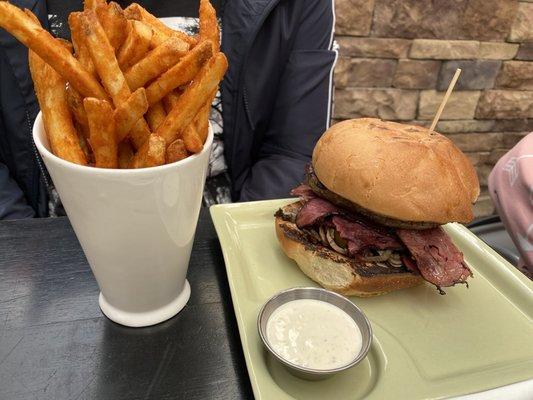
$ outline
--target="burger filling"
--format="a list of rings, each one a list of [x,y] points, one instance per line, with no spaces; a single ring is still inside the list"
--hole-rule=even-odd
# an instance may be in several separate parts
[[[464,262],[462,253],[458,250],[440,226],[424,229],[392,228],[373,221],[352,209],[349,211],[320,196],[306,183],[292,190],[291,195],[299,196],[302,206],[294,217],[295,224],[317,242],[345,256],[364,262],[373,262],[382,267],[395,268],[405,267],[412,272],[419,274],[427,281],[433,284],[444,294],[440,287],[448,287],[460,283],[466,283],[466,279],[473,274]]]

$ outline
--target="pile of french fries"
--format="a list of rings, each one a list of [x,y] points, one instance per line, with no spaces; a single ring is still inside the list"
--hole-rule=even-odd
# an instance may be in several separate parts
[[[56,156],[74,163],[104,168],[140,168],[156,166],[181,160],[202,150],[208,134],[208,117],[211,104],[227,68],[227,59],[220,51],[220,34],[215,11],[208,0],[201,0],[199,11],[199,34],[195,36],[171,29],[135,2],[123,10],[117,3],[101,0],[85,0],[83,11],[71,13],[68,20],[71,31],[71,42],[52,37],[29,10],[22,10],[6,1],[0,1],[0,25],[28,47],[30,69],[51,150]]]

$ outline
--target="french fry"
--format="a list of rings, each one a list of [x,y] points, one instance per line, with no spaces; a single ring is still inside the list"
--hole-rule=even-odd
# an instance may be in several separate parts
[[[96,8],[100,5],[104,5],[106,4],[106,0],[84,0],[84,10],[88,10],[88,9],[92,10],[96,10]]]
[[[83,97],[69,84],[67,84],[66,93],[67,103],[72,114],[78,126],[78,132],[88,139],[89,136],[89,128],[87,116],[83,104]]]
[[[44,124],[48,140],[53,154],[65,160],[82,165],[87,165],[87,160],[80,146],[77,133],[68,107],[65,88],[66,82],[58,73],[33,51],[29,51],[29,64],[34,86],[41,110]]]
[[[96,75],[95,68],[88,50],[83,38],[81,30],[81,24],[80,20],[81,12],[72,12],[68,18],[68,22],[70,27],[71,33],[71,37],[75,52],[76,57],[80,63],[88,72],[94,76]]]
[[[193,121],[194,126],[195,125],[197,133],[202,143],[205,143],[208,135],[209,125],[209,117],[211,109],[211,102],[208,102],[202,107]],[[216,94],[216,89],[213,94],[208,98],[213,99]]]
[[[138,150],[134,157],[130,166],[132,168],[142,168],[163,165],[165,162],[166,144],[164,139],[157,135],[151,134],[149,138],[142,148]]]
[[[118,144],[118,164],[119,168],[124,169],[129,168],[130,165],[133,159],[134,154],[132,146],[128,140],[126,140]]]
[[[213,54],[217,53],[220,49],[220,32],[215,10],[211,4],[209,0],[200,0],[199,13],[199,37],[200,42],[210,40],[212,44],[213,48]]]
[[[200,69],[212,55],[212,47],[210,41],[206,41],[196,46],[189,52],[175,65],[162,74],[149,85],[146,89],[146,93],[149,105],[151,105],[161,100],[174,89],[191,81],[198,73]]]
[[[182,139],[187,150],[191,153],[196,153],[200,152],[203,148],[203,143],[197,132],[195,124],[192,122],[182,131]]]
[[[127,100],[131,93],[123,74],[119,67],[112,47],[101,25],[94,12],[89,10],[84,12],[80,19],[83,33],[85,41],[99,77],[103,85],[113,100],[116,107],[122,102]]]
[[[78,135],[77,135],[79,143],[80,146],[85,156],[88,163],[88,165],[94,165],[94,155],[92,152],[92,150],[88,141],[88,138],[81,134],[79,129],[77,129]],[[79,128],[79,126],[76,122],[75,126]]]
[[[148,105],[144,88],[139,88],[130,96],[128,100],[120,104],[114,111],[114,116],[116,127],[117,139],[119,143],[123,141],[138,121],[141,119],[148,109]]]
[[[155,78],[177,63],[180,58],[188,51],[188,44],[175,37],[171,37],[158,47],[152,50],[144,57],[126,71],[125,76],[127,82],[130,88],[134,90],[142,86],[147,82]]]
[[[167,147],[166,154],[166,163],[172,163],[187,158],[189,154],[182,139],[177,139]]]
[[[57,39],[59,42],[61,44],[68,50],[70,54],[73,54],[74,51],[73,44],[68,40],[60,38],[57,38]]]
[[[89,139],[95,160],[95,167],[106,168],[118,168],[118,146],[115,131],[115,124],[113,116],[113,111],[109,102],[102,100],[88,97],[84,99],[84,105],[89,123],[90,135]]]
[[[72,54],[35,21],[32,17],[28,16],[25,12],[5,1],[0,1],[0,26],[9,32],[25,45],[33,51],[53,68],[81,94],[86,97],[90,96],[104,99],[108,96],[93,75],[91,75]]]
[[[192,83],[187,87],[176,105],[157,129],[156,134],[164,138],[165,142],[169,144],[179,137],[182,132],[191,122],[203,106],[209,101],[209,97],[216,88],[218,84],[223,77],[228,66],[226,58],[223,53],[218,53],[206,63]]]
[[[168,114],[174,107],[178,102],[181,92],[177,89],[172,91],[165,96],[162,101],[165,111]]]
[[[81,19],[85,40],[97,72],[104,86],[110,94],[116,108],[128,100],[131,95],[131,91],[119,66],[112,47],[109,42],[94,12],[89,10],[84,12]],[[130,132],[130,136],[135,147],[138,148],[146,141],[150,133],[148,126],[142,117],[134,126]]]
[[[139,61],[149,50],[152,36],[152,29],[147,25],[142,22],[134,20],[127,20],[128,32],[127,36],[123,44],[120,48],[117,54],[117,60],[122,71],[124,71]]]
[[[105,32],[112,47],[117,51],[125,40],[127,31],[127,22],[122,9],[116,2],[111,2],[107,4],[98,5],[95,10],[98,19]]]
[[[166,117],[166,112],[163,105],[161,101],[151,105],[148,110],[146,116],[147,121],[149,126],[152,131],[155,131],[158,127],[164,120]]]
[[[172,29],[168,27],[156,17],[151,14],[145,9],[137,3],[132,3],[124,10],[127,18],[142,21],[151,26],[154,31],[154,38],[159,39],[154,43],[158,46],[170,37],[175,36],[186,42],[192,47],[197,44],[196,40],[192,37],[183,32]]]

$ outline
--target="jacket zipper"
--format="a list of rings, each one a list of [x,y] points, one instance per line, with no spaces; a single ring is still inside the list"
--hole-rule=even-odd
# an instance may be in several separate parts
[[[250,108],[249,107],[248,96],[246,88],[246,86],[243,86],[243,100],[246,116],[249,124],[252,130],[255,131],[255,125],[251,116]]]
[[[25,113],[26,117],[26,121],[28,126],[31,138],[32,148],[35,157],[44,182],[47,190],[49,192],[51,188],[51,185],[48,179],[45,168],[39,154],[33,139],[33,135],[30,133],[33,131],[32,126],[30,121],[30,117],[28,112],[26,108]]]

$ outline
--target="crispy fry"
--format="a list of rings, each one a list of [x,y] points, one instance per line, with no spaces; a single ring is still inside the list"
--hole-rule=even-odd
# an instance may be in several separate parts
[[[100,5],[102,5],[106,4],[106,0],[84,0],[84,10],[89,10],[87,9],[94,10]]]
[[[112,47],[109,42],[94,12],[89,10],[85,12],[81,19],[85,40],[97,72],[104,86],[108,91],[116,108],[127,101],[131,95],[131,91],[119,66]],[[130,133],[134,145],[137,149],[146,141],[150,133],[148,126],[142,117],[134,126]]]
[[[113,116],[113,111],[108,101],[88,97],[84,99],[84,105],[89,123],[90,133],[89,141],[93,150],[95,161],[95,166],[102,168],[118,168],[118,147],[115,131],[115,124]]]
[[[193,122],[199,137],[202,143],[205,143],[208,135],[209,125],[209,117],[211,109],[211,102],[208,102],[202,107],[194,119]],[[216,93],[216,89],[213,94],[208,98],[213,99]]]
[[[171,37],[162,44],[148,53],[148,54],[126,71],[125,76],[127,82],[130,88],[134,90],[142,86],[147,82],[155,78],[177,63],[180,58],[187,52],[188,46],[185,42],[175,37]]]
[[[81,64],[87,71],[93,75],[96,75],[95,68],[85,42],[83,40],[83,36],[81,30],[81,24],[80,20],[81,12],[72,12],[68,18],[68,22],[70,27],[71,33],[71,37],[75,52],[76,57]]]
[[[57,39],[59,42],[61,44],[68,50],[70,54],[73,54],[74,48],[73,49],[73,44],[68,40],[60,38],[57,38]]]
[[[132,161],[134,154],[132,146],[128,140],[124,140],[126,141],[121,142],[118,147],[118,162],[119,168],[124,169],[129,167]]]
[[[50,66],[34,52],[30,50],[29,57],[30,70],[42,113],[44,125],[50,146],[53,154],[65,160],[82,165],[87,165],[87,160],[80,146],[77,133],[74,126],[69,110],[66,97],[65,80]]]
[[[203,148],[203,143],[200,138],[196,129],[196,125],[192,122],[182,131],[182,138],[186,148],[190,153],[196,153],[200,152]]]
[[[78,134],[77,136],[78,138],[79,144],[85,156],[88,163],[88,165],[94,165],[94,155],[91,148],[87,137],[80,133],[80,129],[77,130]],[[75,127],[79,128],[79,124],[75,123]]]
[[[117,54],[117,58],[120,68],[124,71],[136,63],[148,52],[152,36],[152,29],[147,25],[142,22],[134,20],[127,20],[128,32],[126,39]]]
[[[175,65],[161,75],[146,88],[146,93],[149,105],[154,104],[160,100],[174,89],[187,83],[192,81],[202,67],[212,55],[211,41],[205,41],[195,47],[189,52]]]
[[[95,11],[98,19],[105,32],[112,47],[117,51],[125,40],[127,31],[127,22],[122,9],[116,2],[111,2],[107,4],[98,5]]]
[[[177,139],[169,145],[166,151],[166,163],[172,163],[187,158],[189,155],[182,139]]]
[[[164,139],[157,135],[151,134],[149,138],[145,144],[138,151],[135,155],[130,166],[132,168],[141,168],[162,165],[165,163],[165,159],[166,145]]]
[[[199,13],[199,30],[200,42],[208,40],[212,42],[213,49],[213,53],[216,54],[220,49],[220,32],[215,10],[211,4],[209,0],[200,0]]]
[[[85,11],[81,17],[81,22],[83,34],[86,43],[97,72],[101,80],[103,85],[113,100],[116,107],[122,102],[127,100],[131,93],[123,74],[119,67],[112,47],[96,15],[93,11]]]
[[[158,127],[164,120],[166,117],[166,113],[163,105],[161,101],[150,106],[147,112],[146,117],[151,130],[155,131]]]
[[[133,19],[142,21],[151,26],[154,31],[154,37],[158,38],[157,46],[172,36],[176,36],[187,43],[192,47],[197,44],[196,39],[183,32],[176,30],[174,30],[168,27],[156,17],[151,14],[145,9],[137,3],[132,3],[124,10],[125,14],[128,19]]]
[[[87,116],[83,104],[83,97],[69,84],[67,84],[66,91],[67,103],[72,114],[78,126],[78,132],[87,138],[89,137],[89,128]]]
[[[64,79],[72,84],[74,88],[84,96],[91,96],[105,99],[107,95],[96,79],[88,72],[72,54],[29,16],[18,8],[5,1],[0,1],[0,26],[9,32],[25,45],[32,50],[61,75]]]
[[[177,89],[176,89],[167,94],[162,100],[165,111],[168,114],[174,107],[178,102],[180,95],[181,97],[181,92]]]
[[[139,120],[141,119],[148,109],[148,104],[147,102],[144,88],[139,88],[131,95],[127,101],[122,103],[115,109],[114,114],[116,129],[117,139],[119,143],[125,139],[128,134]]]
[[[167,116],[161,125],[157,129],[156,134],[160,135],[169,144],[174,141],[191,122],[200,110],[209,100],[211,94],[216,88],[218,84],[224,75],[227,68],[227,60],[223,53],[218,53],[203,66],[195,79],[186,89],[179,99],[178,103]]]

